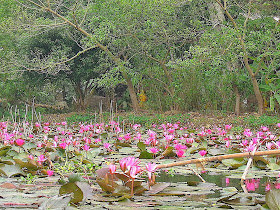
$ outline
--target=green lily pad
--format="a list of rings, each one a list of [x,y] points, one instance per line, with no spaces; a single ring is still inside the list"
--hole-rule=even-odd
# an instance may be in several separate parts
[[[244,160],[234,159],[224,159],[226,160],[222,160],[222,163],[226,166],[232,167],[233,168],[237,168],[245,164],[245,161]]]
[[[139,142],[138,141],[137,146],[140,150],[142,152],[146,151],[146,146],[143,142]]]
[[[5,165],[0,168],[0,173],[3,174],[8,177],[19,175],[25,175],[25,174],[19,165]]]
[[[26,150],[32,149],[33,148],[37,148],[37,145],[32,142],[27,142],[29,143],[25,143],[22,147]]]
[[[267,192],[266,197],[266,203],[269,207],[269,208],[273,210],[280,209],[280,189],[271,189],[271,190]]]
[[[69,174],[68,180],[70,183],[77,182],[79,182],[83,180],[83,179],[80,175],[76,174],[71,174],[70,176]]]
[[[19,159],[14,159],[15,163],[17,164],[22,168],[28,168],[26,169],[34,171],[39,169],[39,167],[35,164],[30,163],[32,162],[25,162]]]
[[[72,194],[72,199],[69,201],[72,203],[78,203],[84,200],[90,195],[92,194],[92,190],[90,186],[90,185],[85,182],[78,182],[72,183],[68,183],[62,186],[61,187],[59,190],[59,194],[62,195],[68,194]]]
[[[11,148],[11,146],[7,146],[0,148],[0,156],[2,156],[6,155],[6,154]]]
[[[270,169],[274,171],[277,170],[279,170],[280,168],[280,166],[278,164],[274,163],[270,163],[266,166]]]
[[[139,159],[153,159],[153,157],[152,153],[150,153],[147,151],[142,151],[139,156]]]

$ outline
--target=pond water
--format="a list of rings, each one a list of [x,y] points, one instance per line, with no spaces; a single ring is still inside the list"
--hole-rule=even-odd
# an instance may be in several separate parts
[[[184,196],[185,201],[180,204],[187,209],[259,209],[270,209],[265,205],[266,201],[265,197],[268,185],[272,188],[274,183],[276,182],[276,177],[265,175],[258,175],[251,173],[249,177],[254,174],[254,178],[247,179],[245,182],[245,188],[247,192],[244,191],[241,185],[240,178],[242,174],[235,171],[228,171],[225,173],[209,172],[201,174],[201,176],[206,182],[202,182],[200,178],[193,174],[182,175],[182,174],[171,174],[163,172],[159,173],[156,180],[158,182],[171,182],[170,186],[160,194],[167,197],[169,192],[172,197],[172,193],[181,192]],[[188,200],[191,203],[187,203]]]

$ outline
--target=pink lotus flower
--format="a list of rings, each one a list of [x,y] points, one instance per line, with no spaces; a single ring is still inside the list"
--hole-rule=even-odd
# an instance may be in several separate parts
[[[104,145],[103,145],[105,149],[109,150],[107,151],[112,151],[111,147],[110,149],[111,145],[110,143],[104,143]]]
[[[64,126],[68,124],[67,123],[66,121],[62,121],[64,122],[60,122],[62,123],[60,124]]]
[[[250,152],[254,151],[255,147],[255,146],[252,141],[251,141],[249,145],[250,146],[248,146],[243,150],[246,152]]]
[[[180,159],[180,157],[184,157],[185,151],[183,150],[178,150],[177,149],[176,154]]]
[[[28,157],[30,160],[34,160],[34,156],[32,155],[28,155]]]
[[[83,150],[88,151],[90,150],[90,146],[86,144],[83,146]]]
[[[137,175],[141,170],[142,169],[138,166],[133,165],[133,167],[132,165],[129,171],[130,173],[129,172],[130,177],[134,179],[134,177],[135,179]]]
[[[159,149],[155,147],[153,147],[149,149],[151,153],[156,154],[159,152]]]
[[[265,191],[270,191],[271,189],[271,184],[269,183],[267,183],[265,187]]]
[[[109,165],[109,170],[111,174],[114,174],[116,171],[116,165],[112,164]]]
[[[134,139],[140,141],[142,138],[141,133],[137,132],[136,137],[135,135]]]
[[[204,150],[200,150],[199,153],[200,155],[204,157],[207,153],[208,152]]]
[[[135,124],[132,126],[134,130],[136,130],[142,126],[139,124]]]
[[[177,144],[173,147],[177,150],[181,150],[180,149],[184,150],[188,148],[187,147],[186,145],[183,145],[179,143]]]
[[[39,123],[35,123],[35,127],[37,127],[37,128],[41,126]]]
[[[269,130],[269,128],[265,126],[261,126],[261,130],[264,132],[270,131]]]
[[[227,187],[230,183],[230,178],[226,177],[225,180],[226,185]]]
[[[58,146],[62,149],[66,149],[67,145],[64,141],[62,144],[61,142]]]
[[[277,123],[277,127],[280,128],[280,123]]]
[[[95,139],[94,142],[97,143],[101,142],[101,139]]]
[[[130,133],[128,133],[123,136],[123,137],[126,141],[130,140],[131,136],[130,137]]]
[[[226,141],[226,145],[225,143],[226,148],[230,148],[231,144],[230,146],[230,141]]]
[[[272,148],[275,144],[272,142],[267,142],[266,145],[267,149],[269,150],[273,149]]]
[[[275,183],[274,187],[276,188],[274,189],[280,189],[280,183],[276,182],[278,183]]]
[[[244,147],[248,145],[248,140],[242,140],[241,145]]]
[[[253,135],[251,131],[249,130],[251,129],[245,129],[245,132],[244,130],[243,135],[245,135],[247,137],[251,137]]]
[[[225,124],[225,129],[228,130],[230,130],[232,127],[232,125],[228,125],[230,124],[226,125]]]
[[[20,146],[24,145],[25,141],[26,140],[20,139],[18,139],[15,141],[18,146]]]
[[[44,162],[46,159],[43,154],[39,156],[37,161],[39,164],[43,164],[41,163]]]
[[[245,180],[246,189],[249,191],[255,191],[256,190],[255,186],[254,181],[250,180]]]
[[[54,171],[53,171],[49,169],[48,171],[47,169],[47,173],[49,177],[54,175]]]
[[[127,170],[129,171],[132,166],[136,166],[140,163],[139,159],[131,156],[129,157],[124,158],[119,161],[120,167],[123,172],[126,172]]]
[[[157,167],[155,163],[148,163],[147,165],[146,163],[146,168],[148,175],[149,179],[151,180],[152,173],[155,172],[155,171]]]

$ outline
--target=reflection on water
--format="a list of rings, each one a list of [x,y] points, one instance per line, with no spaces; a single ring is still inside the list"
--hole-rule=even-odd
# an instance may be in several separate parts
[[[260,194],[265,195],[265,192],[270,190],[271,188],[280,189],[280,180],[278,180],[274,177],[263,176],[262,178],[249,179],[245,180],[245,185],[248,192],[252,192]],[[219,187],[225,188],[226,187],[234,187],[239,191],[243,192],[240,181],[242,179],[238,178],[230,178],[223,174],[219,174],[203,173],[205,174],[200,174],[207,183],[212,183]],[[168,182],[175,183],[184,182],[188,184],[188,186],[197,186],[202,181],[195,175],[185,175],[175,174],[171,175],[164,172],[162,172],[157,176],[156,181],[159,182]]]

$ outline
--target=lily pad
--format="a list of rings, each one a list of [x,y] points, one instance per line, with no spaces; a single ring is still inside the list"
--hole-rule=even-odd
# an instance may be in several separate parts
[[[245,164],[244,160],[230,159],[224,159],[226,160],[222,160],[222,163],[226,166],[228,166],[232,168],[237,168]]]
[[[2,156],[6,155],[6,154],[11,148],[11,146],[7,146],[0,148],[0,156]]]
[[[84,200],[90,195],[92,194],[92,189],[91,191],[90,185],[85,182],[78,182],[72,183],[68,183],[60,187],[59,194],[62,195],[68,194],[72,194],[72,199],[69,201],[72,203],[78,203]]]
[[[280,209],[280,189],[271,189],[271,190],[267,192],[266,197],[266,203],[269,207],[272,210],[276,210]]]
[[[5,165],[0,168],[0,173],[3,174],[8,177],[19,175],[25,175],[25,174],[19,165]]]

